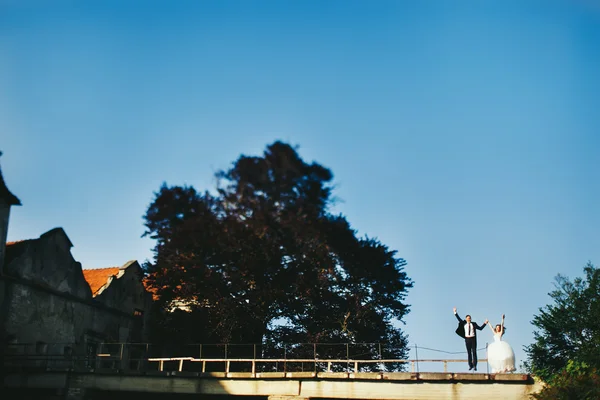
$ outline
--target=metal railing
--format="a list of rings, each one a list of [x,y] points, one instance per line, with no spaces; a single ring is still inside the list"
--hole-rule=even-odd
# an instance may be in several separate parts
[[[434,359],[412,360],[395,359],[383,360],[362,360],[340,359],[317,360],[311,359],[198,359],[190,357],[176,357],[172,358],[152,358],[147,361],[151,363],[158,363],[158,371],[164,372],[165,363],[173,363],[178,366],[169,370],[184,371],[184,363],[201,363],[202,367],[200,372],[207,373],[207,365],[213,363],[219,363],[224,364],[223,373],[228,374],[232,372],[231,365],[236,363],[243,364],[247,364],[251,366],[250,373],[256,374],[261,364],[281,364],[283,367],[283,373],[292,372],[336,372],[357,373],[361,372],[360,364],[377,364],[381,365],[392,364],[411,364],[411,372],[415,372],[415,366],[419,363],[443,363],[444,368],[444,372],[448,372],[448,363],[466,363],[468,360],[452,359]],[[310,364],[315,366],[312,370],[307,370],[297,371],[297,369],[292,370],[288,370],[288,366],[295,364]],[[336,365],[347,365],[352,366],[344,371],[334,371],[332,367]],[[485,358],[479,362],[488,362]],[[326,368],[318,367],[326,364]],[[396,372],[392,370],[387,372]]]
[[[388,354],[393,355],[394,351],[378,343],[338,344],[283,344],[279,345],[259,344],[198,344],[173,347],[158,346],[147,343],[39,343],[12,343],[5,348],[3,367],[9,369],[73,369],[93,371],[103,370],[126,371],[167,371],[208,373],[213,372],[221,372],[227,374],[234,372],[248,372],[254,374],[268,372],[344,372],[348,373],[371,372],[402,372],[410,366],[411,372],[419,372],[419,365],[434,363],[438,365],[443,363],[443,371],[448,373],[448,365],[452,363],[468,363],[463,359],[402,359],[383,357]],[[488,360],[480,359],[483,364]]]

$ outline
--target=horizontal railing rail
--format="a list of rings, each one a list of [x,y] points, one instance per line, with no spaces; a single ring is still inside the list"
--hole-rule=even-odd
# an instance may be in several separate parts
[[[251,373],[255,374],[257,365],[263,363],[281,363],[284,365],[296,363],[316,364],[327,364],[326,372],[330,373],[333,372],[331,367],[335,364],[345,365],[352,365],[352,368],[344,372],[349,372],[356,373],[360,372],[359,364],[411,364],[412,373],[415,371],[415,364],[420,363],[444,363],[444,372],[447,372],[447,363],[451,363],[456,362],[465,363],[469,360],[449,359],[426,359],[414,360],[398,359],[376,360],[361,360],[339,359],[269,359],[197,359],[190,357],[174,357],[172,358],[152,358],[147,361],[152,362],[158,363],[158,371],[164,371],[164,366],[165,362],[178,362],[178,373],[183,371],[184,362],[195,362],[202,363],[202,373],[206,373],[206,365],[210,363],[225,363],[225,369],[219,372],[230,373],[230,365],[233,363],[246,363],[251,364],[252,368]],[[487,359],[483,359],[479,362],[487,362]]]

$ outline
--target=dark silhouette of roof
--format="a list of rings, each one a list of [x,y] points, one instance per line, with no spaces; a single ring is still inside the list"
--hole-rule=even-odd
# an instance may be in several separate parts
[[[11,193],[7,187],[3,178],[1,168],[0,169],[0,199],[4,200],[7,204],[11,205],[21,205],[20,201],[15,195]],[[0,152],[0,157],[2,154],[2,152]]]

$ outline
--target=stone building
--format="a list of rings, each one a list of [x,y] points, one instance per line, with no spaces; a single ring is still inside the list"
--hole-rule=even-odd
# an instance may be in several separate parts
[[[81,264],[74,259],[71,253],[72,242],[62,228],[55,228],[43,234],[38,238],[6,243],[10,207],[21,203],[7,188],[0,169],[0,334],[11,343],[50,344],[80,345],[84,348],[94,343],[139,342],[145,340],[145,322],[152,299],[151,294],[146,291],[143,284],[143,272],[137,261],[129,261],[124,266],[97,270],[83,270]]]

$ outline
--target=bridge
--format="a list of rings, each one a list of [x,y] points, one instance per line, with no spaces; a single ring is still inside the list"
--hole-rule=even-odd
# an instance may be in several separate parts
[[[15,398],[22,398],[24,393],[35,393],[38,399],[50,399],[95,400],[109,396],[115,400],[142,393],[145,398],[163,398],[167,396],[189,398],[189,395],[226,400],[248,398],[278,400],[335,399],[393,400],[448,399],[453,400],[476,399],[529,399],[530,395],[541,390],[541,382],[526,374],[457,373],[446,371],[451,363],[466,363],[466,360],[448,359],[415,359],[411,360],[350,358],[268,358],[198,357],[190,356],[133,358],[126,346],[113,347],[116,352],[95,352],[84,357],[71,354],[28,354],[23,351],[5,355],[3,384],[5,391]],[[442,365],[445,372],[424,372],[419,366],[434,363]],[[486,366],[486,359],[480,361],[480,367]],[[408,366],[411,372],[400,371]]]

